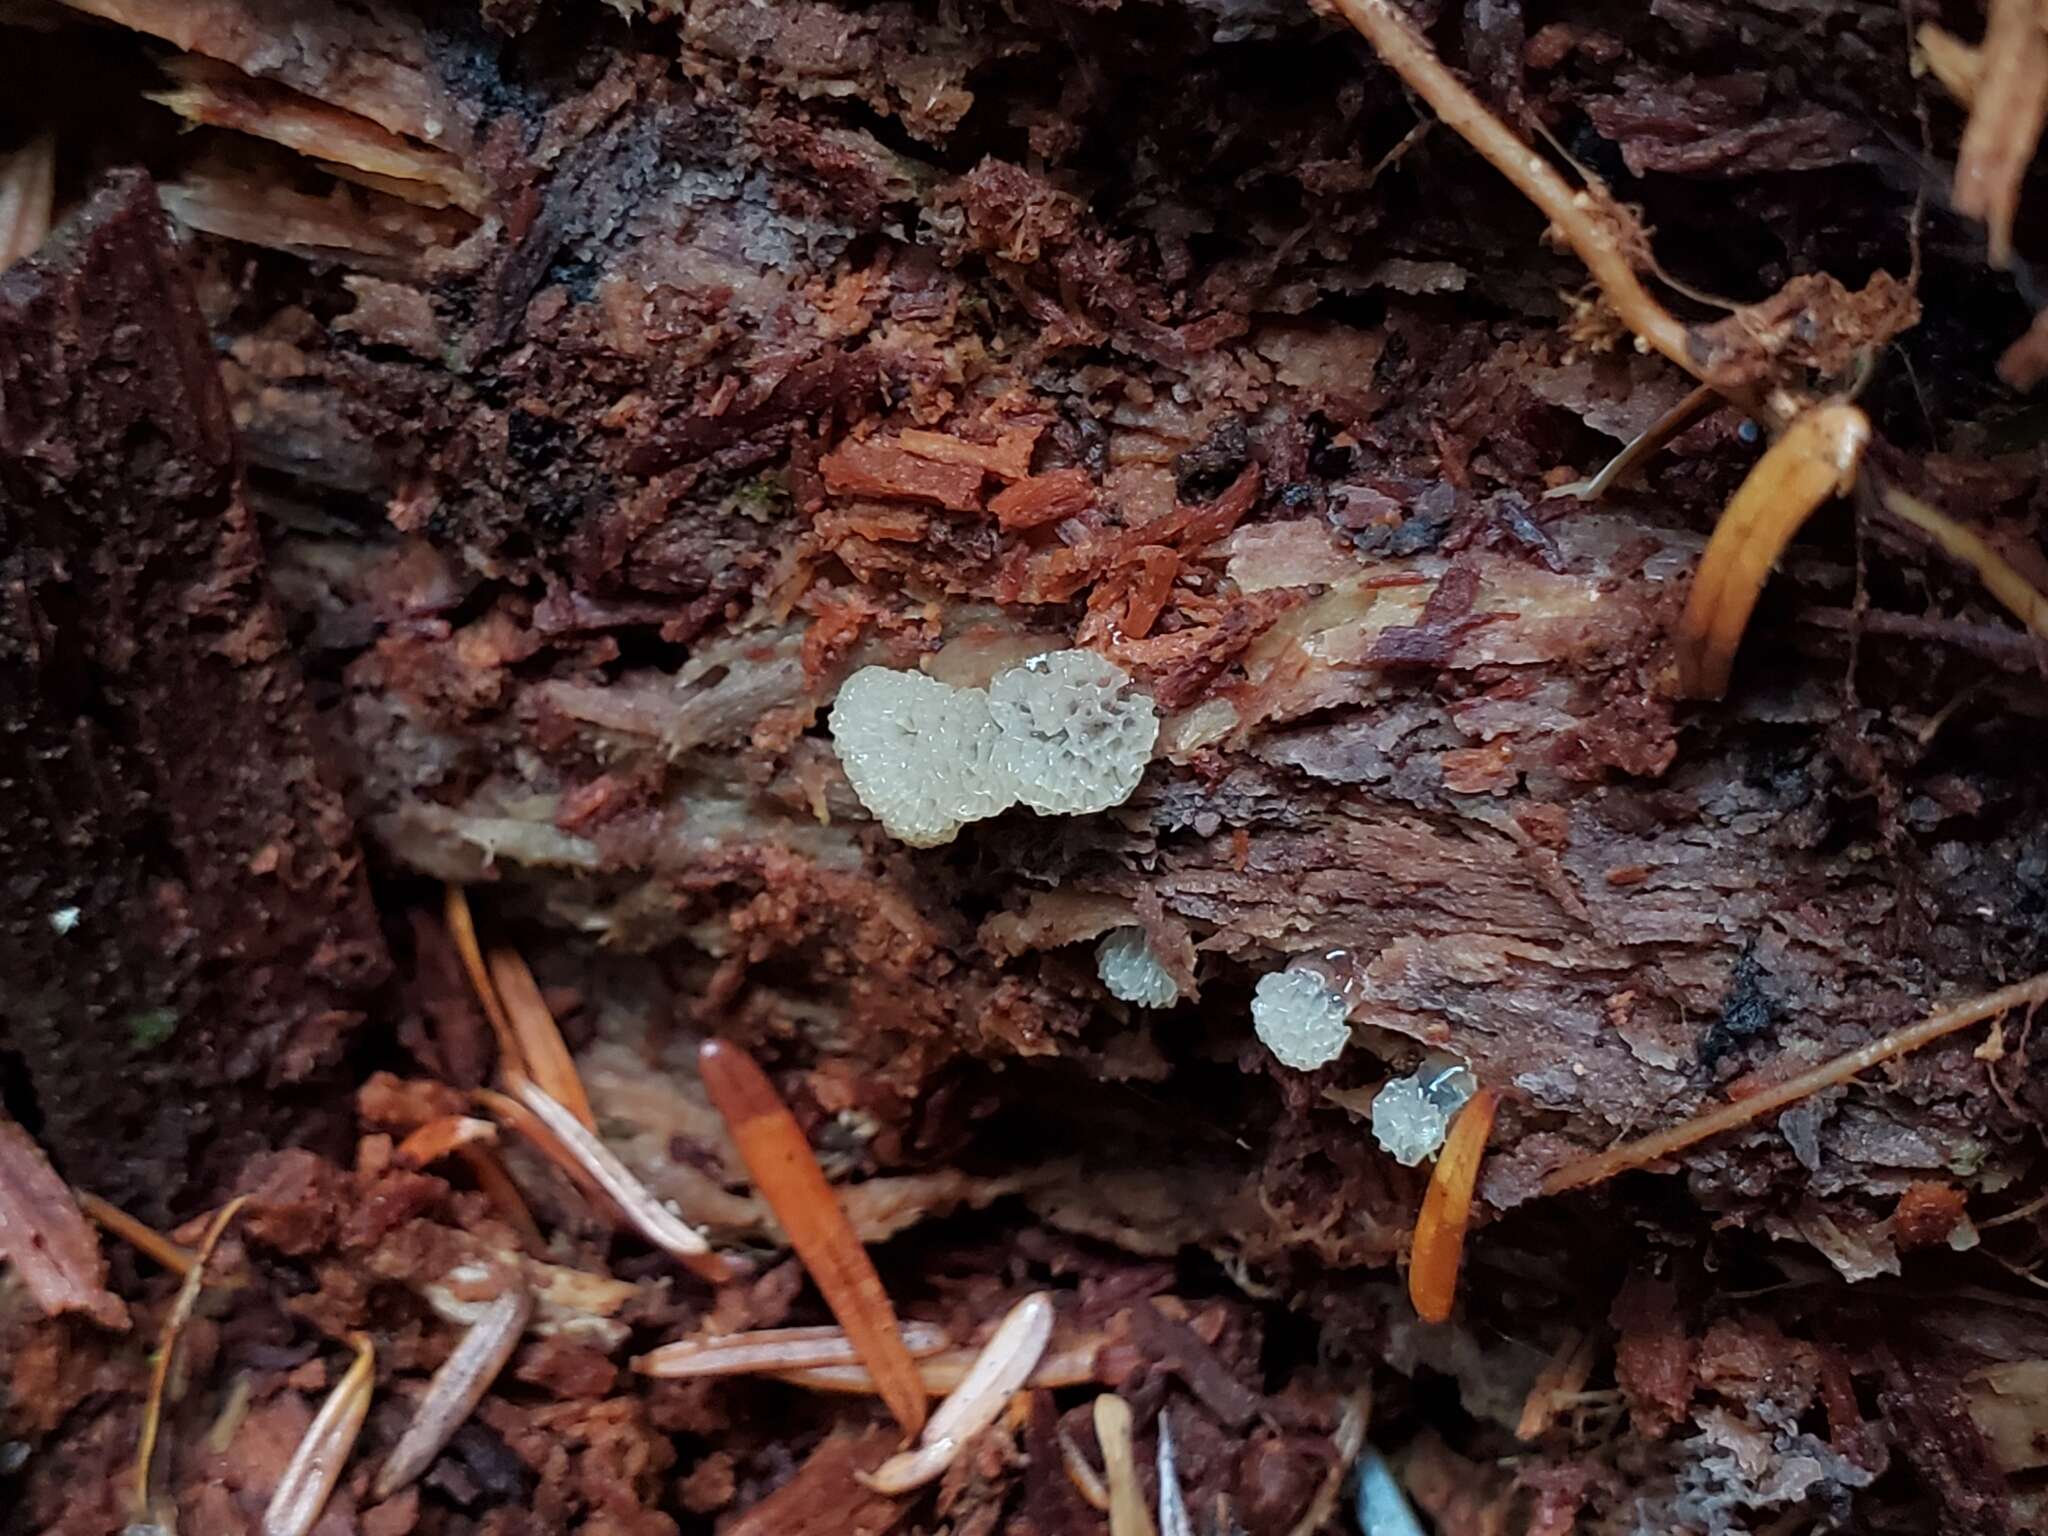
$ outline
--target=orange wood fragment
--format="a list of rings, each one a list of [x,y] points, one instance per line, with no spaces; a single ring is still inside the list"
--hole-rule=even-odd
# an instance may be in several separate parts
[[[1198,553],[1229,534],[1256,505],[1261,487],[1261,472],[1258,464],[1248,464],[1235,481],[1214,502],[1193,510],[1177,540],[1180,548],[1190,553]]]
[[[395,1158],[400,1165],[412,1168],[423,1168],[463,1148],[481,1142],[496,1141],[496,1127],[489,1122],[471,1116],[443,1116],[426,1123],[411,1133],[396,1149]]]
[[[488,970],[515,1038],[527,1074],[558,1102],[568,1108],[587,1129],[595,1130],[595,1119],[585,1089],[569,1049],[525,961],[513,950],[497,947],[488,955]]]
[[[1419,1316],[1432,1324],[1447,1320],[1452,1313],[1475,1185],[1500,1098],[1498,1089],[1483,1088],[1463,1107],[1446,1138],[1423,1203],[1413,1237],[1409,1281],[1411,1299]]]
[[[956,512],[980,511],[983,470],[977,465],[938,462],[911,452],[895,442],[873,439],[847,442],[822,457],[818,464],[828,489],[832,494],[931,502]]]
[[[714,1038],[700,1047],[700,1072],[711,1101],[725,1119],[760,1196],[769,1204],[819,1291],[877,1383],[878,1393],[909,1437],[918,1435],[926,1419],[926,1399],[918,1368],[902,1338],[899,1323],[886,1290],[795,1119],[757,1063],[741,1047]]]
[[[945,463],[973,466],[1006,481],[1015,481],[1028,477],[1030,456],[1043,429],[1035,424],[1000,432],[993,445],[973,442],[950,434],[918,429],[904,429],[897,438],[901,446],[917,456]]]
[[[1068,468],[1049,471],[1009,486],[991,499],[990,510],[1004,530],[1036,527],[1062,520],[1088,509],[1096,500],[1096,488],[1090,474],[1082,468]]]
[[[1171,595],[1180,566],[1180,558],[1176,552],[1163,546],[1143,546],[1129,557],[1130,563],[1138,566],[1138,575],[1133,585],[1122,628],[1126,636],[1135,640],[1149,635]]]

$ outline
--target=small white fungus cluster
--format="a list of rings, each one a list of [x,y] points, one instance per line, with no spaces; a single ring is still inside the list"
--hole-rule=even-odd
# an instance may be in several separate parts
[[[1129,674],[1091,651],[1071,650],[1043,654],[997,676],[987,690],[951,686],[917,672],[868,667],[853,674],[842,687],[828,718],[836,752],[857,797],[891,835],[916,848],[951,842],[963,824],[997,814],[1020,802],[1044,814],[1087,814],[1127,800],[1142,776],[1158,734],[1157,712],[1148,696],[1125,693]]]
[[[994,761],[998,734],[985,698],[978,690],[957,689],[916,672],[870,667],[855,673],[841,689],[829,718],[836,750],[854,792],[890,833],[911,846],[926,847],[950,842],[964,823],[999,812],[1009,801],[1000,791]]]
[[[1097,975],[1112,996],[1141,1007],[1159,1009],[1171,1007],[1179,998],[1179,988],[1155,954],[1142,928],[1126,925],[1103,935],[1096,948]]]
[[[1159,732],[1157,717],[1150,698],[1122,695],[1130,677],[1119,666],[1088,650],[1066,650],[1037,656],[993,679],[987,701],[1001,734],[996,756],[1022,803],[1044,814],[1090,814],[1123,803],[1137,787]]]
[[[1404,1166],[1415,1166],[1436,1153],[1444,1141],[1451,1120],[1476,1090],[1476,1080],[1464,1063],[1445,1055],[1432,1055],[1412,1074],[1385,1083],[1371,1102],[1372,1129],[1378,1144]]]
[[[1317,1069],[1336,1059],[1349,1041],[1349,1000],[1314,969],[1290,967],[1261,976],[1256,985],[1251,1008],[1256,1035],[1284,1065],[1302,1072]]]

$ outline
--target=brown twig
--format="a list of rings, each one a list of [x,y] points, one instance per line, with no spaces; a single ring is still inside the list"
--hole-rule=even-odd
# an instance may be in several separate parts
[[[2042,642],[2022,631],[1995,624],[1980,624],[1964,620],[1870,609],[1860,613],[1850,608],[1824,606],[1801,609],[1796,621],[1815,627],[1844,633],[1853,631],[1948,646],[2013,673],[2037,672],[2048,655]]]
[[[224,1233],[246,1203],[248,1196],[238,1196],[223,1206],[206,1227],[170,1311],[166,1315],[151,1363],[151,1372],[138,1439],[137,1457],[134,1472],[135,1513],[137,1521],[152,1521],[155,1517],[152,1483],[163,1410],[173,1374],[173,1366],[181,1335],[197,1306],[204,1287],[206,1266]]]
[[[1635,272],[1632,253],[1645,245],[1641,229],[1601,188],[1574,190],[1543,157],[1524,142],[1446,68],[1431,47],[1391,0],[1331,0],[1337,10],[1367,39],[1385,62],[1434,109],[1440,119],[1513,183],[1558,229],[1594,279],[1617,316],[1641,341],[1692,375],[1705,379],[1688,346],[1687,328],[1649,293]]]
[[[2047,972],[1897,1030],[1756,1094],[1702,1113],[1665,1130],[1568,1163],[1544,1178],[1541,1193],[1552,1195],[1602,1182],[1624,1171],[1641,1168],[1722,1132],[1741,1128],[1824,1089],[1845,1082],[1872,1067],[1921,1048],[1990,1017],[2023,1006],[2037,1006],[2048,999]]]

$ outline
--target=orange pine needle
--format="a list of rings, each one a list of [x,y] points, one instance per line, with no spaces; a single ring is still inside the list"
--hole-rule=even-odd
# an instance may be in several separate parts
[[[519,1044],[486,968],[477,938],[472,914],[464,888],[451,882],[446,888],[444,913],[446,924],[460,955],[473,989],[476,993],[492,1028],[500,1050],[500,1070],[508,1079],[526,1070]]]
[[[2048,1000],[2048,973],[2043,973],[1888,1034],[1765,1090],[1694,1116],[1676,1126],[1556,1168],[1543,1182],[1541,1192],[1549,1196],[1596,1183],[1625,1171],[1647,1165],[1719,1133],[1741,1127],[1891,1059],[1923,1047],[1961,1029],[2021,1006],[2036,1007]]]
[[[1851,489],[1871,435],[1870,421],[1860,408],[1841,399],[1822,402],[1796,419],[1758,461],[1727,505],[1701,559],[1677,631],[1679,686],[1684,698],[1718,699],[1726,690],[1737,649],[1766,580],[1796,532],[1824,502]]]
[[[909,1437],[915,1437],[926,1423],[926,1398],[917,1366],[904,1344],[896,1314],[879,1277],[795,1119],[757,1063],[743,1049],[727,1041],[712,1038],[700,1047],[700,1072],[709,1097],[726,1122],[760,1196],[768,1203],[810,1276],[876,1382],[878,1393]]]
[[[1442,1323],[1451,1315],[1477,1178],[1500,1097],[1498,1089],[1482,1088],[1465,1106],[1448,1133],[1424,1199],[1413,1237],[1409,1278],[1410,1297],[1419,1316],[1429,1323]]]
[[[516,1040],[526,1073],[554,1099],[568,1108],[585,1127],[595,1132],[596,1124],[587,1094],[571,1054],[527,964],[517,952],[507,948],[494,948],[488,956],[488,971]]]
[[[103,1228],[148,1256],[165,1269],[182,1277],[189,1274],[196,1260],[194,1252],[163,1235],[100,1197],[83,1190],[73,1190],[81,1211]]]
[[[465,1147],[496,1141],[496,1128],[491,1122],[467,1116],[450,1115],[440,1117],[421,1125],[402,1141],[394,1154],[397,1162],[403,1166],[416,1169],[423,1168]]]

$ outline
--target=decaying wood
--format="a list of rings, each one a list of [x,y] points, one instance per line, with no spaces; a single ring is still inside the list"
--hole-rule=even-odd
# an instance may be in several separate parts
[[[54,132],[68,217],[0,290],[0,788],[7,790],[0,1089],[64,1174],[163,1226],[245,1188],[247,1269],[206,1304],[214,1434],[170,1436],[156,1489],[193,1525],[253,1528],[320,1390],[293,1351],[363,1332],[402,1379],[523,1275],[535,1313],[497,1383],[429,1419],[439,1458],[381,1508],[352,1467],[326,1516],[429,1536],[522,1519],[623,1531],[1089,1531],[1095,1393],[1123,1401],[1121,1523],[1167,1464],[1193,1524],[1282,1536],[1328,1520],[1352,1455],[1374,1443],[1443,1529],[1794,1529],[1819,1516],[1897,1530],[2035,1519],[1996,1391],[2048,1351],[2030,1310],[2042,1099],[2026,1016],[1945,1041],[1914,1021],[2042,967],[2043,467],[1993,361],[2027,323],[2034,26],[2005,54],[1844,5],[1606,7],[1206,4],[735,5],[79,0],[0,12],[30,66],[8,147]],[[889,840],[846,781],[827,720],[845,678],[878,665],[977,690],[1030,657],[1079,644],[1115,661],[1160,714],[1159,750],[1129,801],[1095,817],[991,817],[934,851]],[[920,1358],[669,1381],[623,1368],[629,1340],[802,1342],[824,1322],[692,1063],[714,1035],[758,1057],[872,1265],[872,1295],[952,1347]],[[90,1523],[59,1471],[123,1459],[143,1381],[86,1326],[0,1308],[13,1436],[36,1445],[0,1535]],[[903,1410],[961,1387],[1008,1302],[1044,1290],[1060,1323],[1017,1411],[872,1490],[881,1384]],[[1872,440],[1849,508],[1802,489],[1798,539],[1704,547],[1761,447],[1838,392]],[[1454,1134],[1455,1214],[1376,1139],[1374,1097],[1447,1054],[1499,1093],[1483,1165]],[[1281,1066],[1250,1028],[1258,980],[1308,966],[1350,1005],[1349,1046],[1311,1077]],[[1141,938],[1175,991],[1163,1010],[1110,994],[1095,946]],[[1740,625],[1684,627],[1688,572],[1739,567]],[[111,1243],[108,1288],[160,1310],[174,1282]],[[1665,1152],[1687,1180],[1611,1179],[1571,1203],[1536,1195]],[[387,1400],[362,1421],[362,1467],[385,1465],[408,1416]],[[1775,477],[1715,541],[1791,523]],[[2002,277],[1956,206],[2012,247]],[[1889,1059],[1839,1093],[1873,1039]]]
[[[77,1311],[108,1328],[126,1328],[128,1311],[119,1298],[106,1289],[106,1267],[97,1236],[43,1153],[16,1122],[0,1115],[0,1260],[9,1265],[48,1316]]]
[[[332,1081],[339,1051],[389,967],[348,813],[264,579],[260,534],[240,490],[231,419],[205,331],[148,180],[137,171],[114,178],[36,255],[0,273],[0,579],[10,598],[0,609],[0,773],[13,809],[0,828],[0,856],[19,881],[0,913],[0,966],[9,978],[0,1045],[25,1063],[44,1117],[40,1135],[66,1177],[156,1221],[186,1185],[224,1182],[248,1154],[337,1107],[295,1107],[292,1086]],[[219,1136],[185,1109],[196,1097],[220,1106]]]

